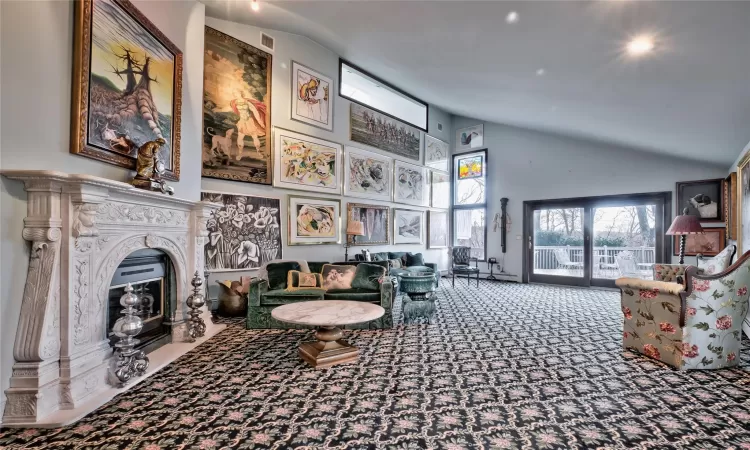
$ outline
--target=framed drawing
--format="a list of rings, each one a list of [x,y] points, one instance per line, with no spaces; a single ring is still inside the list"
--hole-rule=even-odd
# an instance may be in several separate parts
[[[750,152],[747,152],[738,165],[737,176],[738,185],[736,191],[738,196],[737,233],[737,238],[738,254],[742,255],[750,249]]]
[[[424,226],[423,221],[424,215],[423,211],[400,209],[393,208],[394,223],[393,227],[394,235],[393,244],[423,244],[423,230]]]
[[[201,200],[220,204],[224,206],[213,212],[207,223],[208,239],[204,249],[206,269],[213,272],[256,269],[273,260],[282,258],[282,250],[280,210],[280,200],[276,198],[269,198],[208,191],[202,191]]]
[[[341,225],[340,200],[307,198],[290,195],[288,208],[289,218],[289,238],[288,245],[340,244],[340,229]]]
[[[681,214],[684,208],[688,208],[688,214],[698,216],[702,222],[724,222],[724,202],[723,179],[714,179],[710,180],[706,180],[686,182],[679,182],[676,184],[677,196],[677,213]]]
[[[737,202],[738,198],[737,191],[737,172],[732,172],[724,181],[723,189],[724,191],[724,213],[727,232],[727,239],[737,240],[737,226],[738,206]]]
[[[430,210],[428,213],[427,225],[428,233],[428,248],[447,248],[449,245],[449,215],[448,211],[436,211]]]
[[[333,132],[333,103],[330,99],[330,95],[333,91],[333,79],[292,60],[292,94],[291,119],[328,130]]]
[[[483,147],[483,124],[473,126],[457,130],[456,133],[456,151],[464,151],[476,149]]]
[[[395,160],[394,165],[394,194],[393,201],[420,206],[426,206],[429,200],[428,195],[429,195],[428,172],[426,168],[404,162],[399,160]]]
[[[390,201],[392,197],[392,188],[393,160],[385,156],[348,146],[345,148],[346,158],[344,181],[344,195],[379,200]]]
[[[726,244],[725,235],[725,228],[721,227],[715,228],[704,228],[705,234],[687,235],[685,247],[685,256],[695,256],[699,254],[706,256],[714,256],[723,250]],[[675,236],[673,249],[675,256],[679,256],[679,236]]]
[[[431,186],[430,191],[431,199],[430,203],[433,208],[437,208],[446,209],[450,208],[450,200],[451,196],[450,183],[450,174],[433,170],[431,172],[430,184]]]
[[[350,139],[355,142],[359,142],[402,157],[419,162],[421,161],[421,130],[358,104],[352,103],[350,107]]]
[[[352,220],[360,221],[364,224],[365,236],[357,236],[356,245],[376,245],[389,244],[390,228],[390,208],[386,206],[364,204],[352,203],[347,203],[347,221]],[[347,236],[348,243],[352,245],[352,237]]]
[[[445,172],[449,171],[449,160],[450,152],[448,143],[428,135],[425,135],[425,165],[429,168],[439,170]]]
[[[130,169],[135,169],[138,148],[147,142],[162,138],[165,142],[157,155],[165,167],[164,178],[177,181],[180,175],[180,142],[183,54],[173,43],[128,0],[83,0],[75,2],[74,64],[71,124],[71,152]]]
[[[280,128],[274,128],[274,174],[273,185],[280,188],[296,189],[337,194],[341,192],[341,162],[342,145]]]
[[[209,27],[205,27],[204,60],[202,168],[202,176],[230,180],[271,185],[272,163],[270,139],[271,121],[271,103],[272,55]]]

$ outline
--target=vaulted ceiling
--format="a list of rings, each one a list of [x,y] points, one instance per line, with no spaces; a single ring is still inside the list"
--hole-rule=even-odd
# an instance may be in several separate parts
[[[585,138],[596,139],[650,151],[729,166],[750,139],[750,2],[696,1],[526,1],[518,2],[484,1],[299,1],[261,2],[260,12],[251,12],[249,0],[204,0],[208,16],[304,35],[406,91],[453,114]],[[623,50],[629,41],[642,33],[653,37],[655,49],[643,57],[634,57]],[[512,11],[518,12],[518,22],[507,24],[506,17]]]

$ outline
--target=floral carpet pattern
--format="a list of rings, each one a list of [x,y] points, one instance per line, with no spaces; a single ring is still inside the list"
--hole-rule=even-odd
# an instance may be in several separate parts
[[[296,355],[298,342],[311,338],[306,330],[246,330],[236,324],[74,425],[56,429],[0,430],[0,448],[97,449],[343,448],[362,449],[586,449],[590,448],[697,449],[750,449],[750,349],[745,341],[739,369],[680,372],[640,355],[621,351],[622,317],[618,292],[484,282],[478,288],[461,283],[454,290],[445,282],[438,292],[437,325],[400,325],[390,330],[355,330],[344,333],[362,352],[359,363],[316,371],[303,364]]]

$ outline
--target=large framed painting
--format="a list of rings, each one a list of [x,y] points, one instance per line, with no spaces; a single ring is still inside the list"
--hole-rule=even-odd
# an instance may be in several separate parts
[[[429,200],[429,189],[428,170],[424,167],[411,164],[396,159],[394,163],[394,202],[402,203],[420,206],[426,206]]]
[[[358,104],[352,103],[350,107],[350,140],[365,144],[410,160],[421,161],[421,131],[414,127]]]
[[[445,172],[449,171],[449,158],[450,152],[448,143],[428,135],[425,135],[425,165],[429,168],[439,170]]]
[[[347,203],[347,221],[353,220],[362,222],[364,226],[365,236],[357,236],[356,245],[360,245],[364,246],[389,244],[390,230],[390,208],[386,206],[352,203]],[[353,236],[347,236],[348,243],[353,245]]]
[[[428,233],[428,248],[432,249],[437,248],[447,248],[449,245],[449,215],[448,211],[436,211],[430,210],[428,213],[427,225]]]
[[[288,211],[289,215],[289,245],[339,244],[340,244],[341,224],[340,201],[331,199],[313,198],[308,198],[290,195]]]
[[[727,239],[736,240],[737,238],[738,199],[737,190],[737,172],[732,172],[724,181],[724,211],[727,234]]]
[[[394,235],[393,244],[423,244],[424,215],[423,211],[393,208],[393,231]]]
[[[344,195],[349,196],[378,200],[390,201],[392,197],[392,191],[393,159],[379,154],[347,146],[345,149],[346,159],[344,179]]]
[[[430,203],[433,208],[437,208],[446,209],[450,208],[450,197],[451,193],[450,186],[450,177],[449,173],[432,170],[431,173],[430,184],[431,186],[430,191],[431,199]]]
[[[201,200],[224,205],[214,212],[207,223],[208,240],[204,248],[206,269],[213,272],[244,270],[256,269],[273,260],[282,258],[282,240],[279,199],[209,191],[202,191]]]
[[[342,145],[332,142],[283,129],[276,127],[274,131],[274,186],[278,187],[336,194],[340,194],[341,188]]]
[[[483,124],[473,126],[457,130],[456,133],[456,151],[464,151],[478,149],[483,147],[483,140],[484,136],[483,131]]]
[[[738,195],[738,209],[737,222],[738,226],[737,239],[738,253],[741,255],[750,250],[750,151],[742,159],[738,165],[737,176],[738,185],[736,191]]]
[[[333,132],[333,106],[334,102],[330,100],[330,94],[334,92],[332,79],[318,72],[292,60],[292,94],[291,119],[328,130]]]
[[[705,180],[685,182],[679,182],[676,184],[677,192],[677,213],[681,214],[686,207],[688,210],[688,214],[698,216],[702,222],[724,222],[724,202],[723,179],[713,179],[709,180]]]
[[[271,184],[272,162],[270,137],[271,127],[271,104],[272,55],[212,28],[205,26],[204,55],[202,169],[202,176],[228,180],[264,184]]]
[[[135,169],[138,148],[147,142],[160,139],[164,141],[157,155],[165,167],[164,179],[179,180],[180,170],[180,141],[183,55],[181,51],[128,0],[82,0],[75,2],[75,19],[71,137],[71,152],[130,169]]]
[[[704,228],[705,234],[686,235],[685,255],[690,256],[695,256],[699,254],[706,256],[714,256],[723,250],[726,244],[725,235],[725,228],[721,227],[714,228]],[[680,236],[674,236],[674,255],[679,257],[679,240]]]

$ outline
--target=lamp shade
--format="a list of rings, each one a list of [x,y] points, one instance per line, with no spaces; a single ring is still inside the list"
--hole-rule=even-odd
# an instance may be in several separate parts
[[[347,227],[346,234],[353,236],[364,236],[364,226],[363,222],[359,221],[348,221]]]
[[[666,234],[669,235],[681,235],[700,234],[704,234],[704,231],[697,216],[686,214],[687,210],[684,214],[676,216]]]

